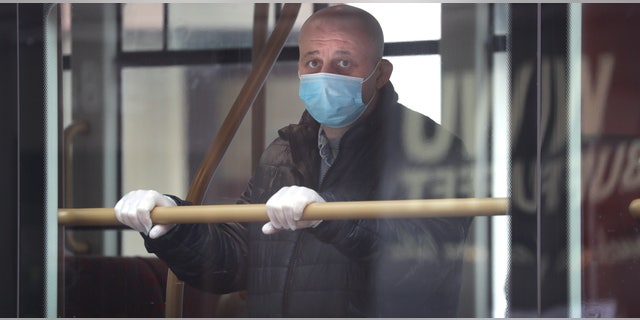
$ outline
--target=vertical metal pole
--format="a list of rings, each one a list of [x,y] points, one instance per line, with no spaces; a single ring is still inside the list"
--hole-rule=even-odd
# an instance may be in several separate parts
[[[491,91],[490,82],[491,76],[489,48],[490,38],[489,13],[489,4],[454,4],[444,3],[442,7],[442,34],[440,44],[440,51],[442,76],[442,124],[461,137],[473,162],[471,169],[473,173],[473,196],[478,197],[489,197],[490,185],[488,180],[490,169],[491,143],[491,112],[490,105]],[[464,316],[483,317],[489,316],[487,307],[490,302],[489,277],[489,255],[476,255],[477,259],[465,265],[465,280],[462,300],[460,313]],[[489,219],[485,217],[475,217],[466,245],[481,248],[489,248]]]
[[[72,183],[73,206],[111,206],[117,201],[118,181],[118,150],[119,140],[118,86],[117,47],[118,43],[117,14],[117,4],[98,4],[78,3],[73,5],[72,24],[72,48],[73,56],[71,69],[73,90],[72,103],[73,120],[86,120],[91,128],[90,133],[76,137],[74,141],[74,151]],[[92,247],[102,248],[99,253],[115,256],[117,249],[117,231],[110,230],[101,232],[89,231],[76,233],[79,237],[83,235],[93,242]]]

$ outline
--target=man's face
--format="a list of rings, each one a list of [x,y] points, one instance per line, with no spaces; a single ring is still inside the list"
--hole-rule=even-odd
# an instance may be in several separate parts
[[[374,58],[373,45],[366,31],[361,25],[344,19],[316,19],[302,29],[299,41],[300,55],[298,66],[300,75],[322,72],[365,78],[369,76],[377,62]],[[370,100],[375,91],[375,75],[363,84],[363,99],[365,103]]]

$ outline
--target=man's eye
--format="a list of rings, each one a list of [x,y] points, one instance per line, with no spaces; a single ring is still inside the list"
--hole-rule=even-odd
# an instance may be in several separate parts
[[[320,65],[318,61],[312,60],[307,63],[308,66],[312,68],[316,68]]]
[[[343,68],[348,67],[350,66],[350,62],[346,60],[341,60],[338,62],[338,66],[343,67]]]

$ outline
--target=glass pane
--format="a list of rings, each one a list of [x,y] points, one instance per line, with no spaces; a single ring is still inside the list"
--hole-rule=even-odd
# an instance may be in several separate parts
[[[457,317],[553,317],[640,317],[635,291],[640,282],[633,274],[640,266],[640,256],[637,249],[640,220],[629,213],[629,204],[640,196],[640,116],[638,83],[640,46],[634,39],[640,26],[640,6],[636,4],[377,4],[356,3],[379,18],[388,42],[438,40],[442,54],[385,57],[395,66],[391,78],[400,103],[429,117],[463,140],[469,159],[461,164],[444,161],[444,167],[425,172],[418,164],[442,155],[450,140],[426,137],[420,114],[412,113],[390,132],[403,138],[383,156],[413,161],[399,173],[391,170],[405,164],[398,162],[372,174],[385,173],[380,189],[394,197],[399,190],[420,198],[425,189],[440,197],[498,197],[518,200],[507,217],[475,217],[463,246],[444,249],[439,264],[452,256],[456,266],[452,272],[461,272]],[[48,60],[43,71],[49,81],[61,80],[62,91],[47,90],[48,107],[60,101],[59,123],[67,130],[85,119],[91,125],[73,135],[70,161],[91,179],[79,184],[62,173],[64,203],[72,206],[111,207],[125,191],[152,188],[184,198],[200,163],[247,78],[251,65],[241,63],[183,66],[168,60],[155,67],[118,66],[117,57],[130,51],[162,50],[163,4],[130,3],[122,5],[122,52],[117,52],[117,4],[60,4],[62,52],[71,62],[58,78],[51,74],[55,64]],[[61,229],[59,317],[164,317],[167,264],[147,251],[137,231],[92,226]],[[169,4],[169,49],[251,48],[253,3],[225,3],[221,4]],[[283,61],[274,66],[266,84],[265,132],[258,138],[268,145],[280,136],[278,130],[299,122],[305,107],[298,95],[297,61]],[[251,148],[251,112],[241,124],[206,193],[205,204],[232,204],[240,197],[253,173]],[[224,307],[242,301],[243,293],[234,295],[204,293],[186,286],[183,309],[185,317],[212,317],[246,315],[244,308],[238,313],[225,313]],[[424,246],[410,244],[385,253],[412,263],[424,257]],[[496,35],[507,35],[507,52],[486,52],[491,22]],[[305,4],[287,44],[295,47],[300,26],[311,13],[313,4]],[[19,50],[20,72],[41,64],[42,54],[35,58]],[[54,17],[49,16],[45,49],[55,52]],[[50,285],[55,277],[47,273],[46,314],[51,317],[55,305]],[[371,276],[383,281],[396,272],[380,273],[381,265],[373,265]],[[514,273],[516,264],[521,262],[529,272]],[[21,275],[41,279],[31,270],[20,270]],[[41,157],[53,166],[57,157],[46,154]],[[313,315],[332,309],[323,302]],[[328,277],[315,283],[326,285],[339,278]],[[49,129],[56,114],[47,108]],[[448,31],[456,31],[463,37],[447,39]],[[315,299],[299,299],[312,309]],[[422,281],[441,272],[425,272]],[[365,161],[347,175],[372,163]],[[547,52],[553,45],[563,48],[557,52]],[[282,237],[282,243],[293,243],[293,238]],[[48,137],[47,144],[64,139]],[[342,260],[343,251],[331,257]]]
[[[191,4],[171,3],[169,7],[169,48],[179,50],[208,49],[250,48],[252,43],[254,11],[255,3],[201,3]],[[309,2],[301,5],[298,17],[285,45],[297,45],[297,34],[302,24],[312,12],[313,6]],[[267,36],[273,28],[276,4],[269,4],[268,25]]]
[[[235,4],[231,3],[209,4],[200,3],[190,4],[173,3],[169,5],[169,49],[209,49],[213,48],[218,49],[222,48],[251,47],[252,39],[253,3],[241,3]]]
[[[300,29],[309,16],[313,13],[314,7],[314,3],[302,3],[296,20],[288,37],[284,44],[287,46],[296,46],[297,48],[298,42],[298,37]]]
[[[493,110],[492,119],[493,133],[491,139],[491,168],[492,182],[490,187],[492,196],[508,198],[510,193],[509,166],[510,141],[504,137],[509,136],[509,91],[505,88],[509,88],[509,68],[508,53],[500,52],[494,54],[493,75],[492,84]],[[507,316],[507,302],[508,296],[504,289],[506,285],[508,276],[508,268],[510,241],[509,243],[510,217],[493,217],[490,222],[491,226],[490,242],[491,246],[491,267],[487,272],[491,280],[491,304],[486,306],[488,315],[499,318]],[[475,316],[483,316],[481,313]]]
[[[167,58],[166,65],[150,67],[118,67],[114,59],[97,59],[112,54],[111,34],[94,41],[105,49],[90,60],[85,51],[73,51],[72,70],[63,76],[70,93],[65,92],[65,106],[76,111],[86,108],[78,97],[91,97],[102,102],[93,112],[106,112],[103,119],[94,123],[92,129],[117,124],[116,139],[103,142],[117,141],[117,149],[97,144],[95,148],[118,161],[117,182],[118,196],[135,189],[151,189],[185,198],[193,176],[236,98],[250,71],[250,64],[232,63],[191,66],[176,65]],[[489,67],[478,57],[479,65],[465,65],[455,71],[465,75],[475,75],[494,86],[481,86],[460,80],[445,83],[441,55],[419,55],[387,57],[394,67],[391,80],[402,104],[419,112],[412,113],[394,104],[399,111],[388,118],[401,124],[386,132],[401,142],[388,148],[382,157],[400,160],[373,175],[385,175],[375,200],[399,197],[398,192],[415,197],[469,198],[477,196],[508,197],[507,186],[503,183],[509,168],[503,158],[509,154],[508,109],[509,85],[506,74],[510,63],[505,52],[490,56],[492,72],[477,71]],[[153,254],[147,253],[139,233],[128,229],[118,232],[120,241],[115,256],[107,256],[99,249],[96,254],[66,253],[65,316],[126,317],[162,317],[164,309],[164,293],[167,265]],[[508,232],[508,224],[490,224],[495,221],[504,222],[506,217],[490,218],[477,217],[473,223],[463,247],[457,242],[441,250],[442,261],[451,262],[453,273],[462,273],[458,315],[472,317],[505,316],[505,271],[497,272],[489,267],[493,263],[505,266],[504,247],[494,247],[491,241],[504,245],[505,238],[486,239]],[[169,49],[251,48],[253,4],[169,4]],[[253,117],[250,111],[240,126],[206,192],[204,204],[234,204],[246,188],[254,171],[251,160],[251,125]],[[266,83],[265,133],[259,138],[268,145],[280,136],[279,130],[300,121],[305,108],[298,95],[297,61],[283,61],[274,66]],[[381,20],[389,42],[440,40],[440,4],[372,4],[365,7]],[[161,50],[161,4],[124,4],[123,8],[123,50]],[[230,296],[208,295],[187,286],[183,308],[185,317],[231,315],[220,313]],[[385,253],[404,261],[429,260],[433,256],[424,256],[426,246],[411,244]],[[458,162],[445,158],[452,141],[444,130],[463,137],[470,159]],[[305,5],[288,43],[297,44],[297,31],[313,6]],[[99,74],[108,76],[115,66],[118,74],[106,84],[96,83],[101,77],[89,77],[95,81],[83,81],[83,76]],[[396,266],[373,265],[377,279],[384,282],[388,274],[405,275],[397,272],[383,273],[383,267],[395,270]],[[444,127],[433,136],[431,123],[417,113],[426,115]],[[473,56],[480,45],[469,41],[464,47]],[[385,143],[385,139],[364,138],[361,143]],[[438,162],[437,169],[423,170],[422,164]],[[331,309],[322,304],[313,316]],[[460,21],[460,27],[472,34],[472,28]],[[113,32],[113,19],[103,23]],[[73,121],[73,111],[69,111],[65,123]],[[477,187],[495,188],[481,194]],[[97,186],[88,184],[82,187],[92,191]],[[308,154],[315,157],[319,152],[313,148]],[[402,172],[393,171],[403,161]],[[334,259],[342,259],[342,253],[336,252]],[[317,140],[317,129],[309,136]],[[335,279],[317,282],[323,285]],[[362,166],[373,164],[367,159]],[[252,237],[265,237],[257,232]],[[381,296],[389,292],[375,291]],[[399,293],[390,298],[404,297]],[[496,311],[487,310],[496,305]]]
[[[134,190],[144,188],[163,190],[167,193],[185,196],[188,185],[186,147],[186,119],[187,111],[185,105],[186,95],[183,79],[183,68],[172,67],[170,68],[145,68],[125,69],[122,73],[122,186],[122,190]],[[136,231],[122,231],[122,256],[142,256],[149,255],[144,248],[142,239]],[[143,187],[139,181],[145,182]]]
[[[127,3],[122,5],[122,45],[123,51],[159,50],[163,48],[163,23],[164,5],[160,3]]]
[[[59,3],[60,11],[61,31],[62,54],[67,55],[71,53],[71,36],[70,32],[71,26],[71,3]]]
[[[190,181],[198,168],[222,123],[235,100],[249,70],[249,65],[237,65],[158,68],[131,68],[123,70],[123,169],[122,190],[148,188],[179,196],[186,197]],[[230,145],[208,189],[204,202],[210,204],[223,204],[234,203],[243,190],[251,172],[250,133],[251,113],[249,112]],[[303,109],[296,95],[296,78],[297,62],[277,64],[272,71],[265,87],[268,107],[267,114],[265,143],[270,143],[276,136],[277,129],[286,124],[297,122]],[[136,233],[128,232],[123,236],[123,255],[144,255],[145,251],[140,238]]]
[[[504,35],[508,34],[509,22],[508,20],[509,18],[508,12],[509,8],[509,3],[495,3],[494,6],[494,14],[493,12],[494,20],[494,24],[493,28],[496,35]]]
[[[394,67],[391,80],[399,95],[399,102],[407,107],[426,115],[435,121],[441,123],[441,94],[440,55],[422,56],[408,56],[388,57],[387,59],[392,62]]]
[[[633,271],[640,267],[638,244],[640,232],[640,219],[629,214],[629,205],[635,199],[640,198],[640,121],[640,109],[637,104],[640,94],[638,88],[640,68],[637,58],[640,53],[640,46],[637,41],[629,41],[637,37],[637,31],[640,26],[640,4],[582,4],[581,17],[582,52],[581,131],[581,186],[573,191],[582,195],[582,282],[582,294],[585,306],[583,317],[639,317],[640,307],[634,297],[634,291],[640,284]]]
[[[384,32],[385,42],[421,41],[422,40],[436,40],[440,39],[441,34],[440,30],[441,26],[441,13],[440,8],[441,4],[437,3],[349,3],[349,4],[366,10],[378,19]]]

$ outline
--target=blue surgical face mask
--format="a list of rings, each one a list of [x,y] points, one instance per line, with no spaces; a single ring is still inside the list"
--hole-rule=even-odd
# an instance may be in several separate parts
[[[324,125],[335,128],[345,127],[354,123],[364,112],[368,106],[371,100],[365,104],[362,99],[362,84],[368,80],[376,71],[378,63],[369,76],[363,78],[327,73],[317,73],[300,75],[300,81],[299,96],[304,103],[307,110],[315,120]]]

